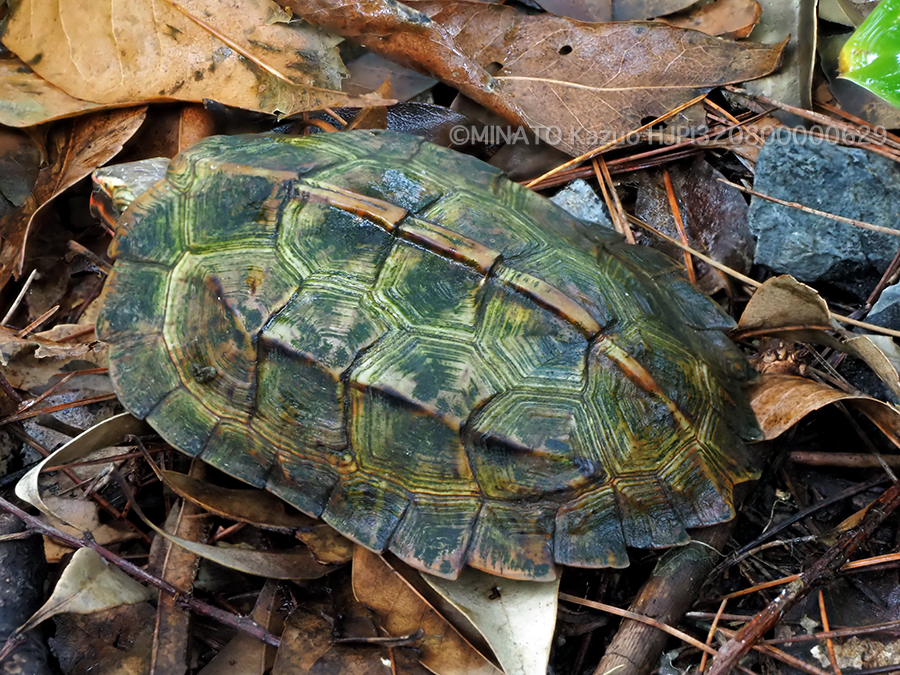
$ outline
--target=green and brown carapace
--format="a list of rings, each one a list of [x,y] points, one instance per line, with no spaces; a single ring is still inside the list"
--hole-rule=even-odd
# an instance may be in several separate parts
[[[732,322],[681,277],[676,263],[650,249],[626,245],[617,235],[582,222],[476,159],[394,132],[356,131],[303,137],[265,136],[210,137],[171,161],[166,177],[136,199],[119,221],[98,335],[110,344],[110,374],[123,406],[148,422],[174,447],[252,485],[266,489],[372,550],[389,550],[418,569],[452,579],[466,564],[504,577],[549,580],[561,565],[599,567],[628,565],[627,547],[665,547],[688,542],[687,530],[732,518],[732,487],[754,477],[745,444],[759,433],[742,389],[752,371],[723,332]]]

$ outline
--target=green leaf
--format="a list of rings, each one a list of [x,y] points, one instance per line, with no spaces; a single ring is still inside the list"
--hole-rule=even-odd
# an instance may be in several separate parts
[[[858,28],[844,46],[839,56],[839,67],[841,76],[867,89],[896,107],[900,107],[900,64],[897,59],[900,52],[900,0],[883,0]]]

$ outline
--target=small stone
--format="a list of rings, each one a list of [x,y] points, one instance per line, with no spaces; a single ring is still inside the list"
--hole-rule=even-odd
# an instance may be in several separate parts
[[[900,330],[900,285],[895,284],[885,288],[872,308],[866,318],[867,322],[895,330]]]
[[[777,134],[770,137],[760,151],[754,189],[767,195],[845,217],[895,229],[900,215],[900,168],[891,160],[858,148],[848,148],[807,136],[792,135]],[[839,222],[753,196],[748,214],[751,231],[758,237],[755,262],[776,272],[790,274],[802,281],[831,283],[857,295],[864,295],[878,276],[885,270],[900,245],[900,238]]]
[[[606,205],[597,195],[587,182],[581,179],[576,179],[552,197],[551,201],[564,209],[574,216],[582,220],[600,225],[612,229],[613,227]]]

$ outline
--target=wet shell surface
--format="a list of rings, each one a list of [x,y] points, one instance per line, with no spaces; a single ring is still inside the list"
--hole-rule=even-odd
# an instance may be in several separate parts
[[[388,132],[356,131],[303,137],[239,136],[208,138],[171,161],[165,178],[135,200],[119,221],[98,335],[110,344],[110,374],[124,407],[150,423],[174,447],[258,488],[264,488],[372,550],[389,550],[419,569],[452,579],[466,564],[504,577],[549,580],[561,565],[599,567],[628,565],[627,547],[660,548],[688,542],[687,530],[733,518],[732,487],[754,477],[745,444],[759,432],[742,390],[752,371],[724,333],[732,322],[682,278],[674,261],[575,218],[480,161],[408,136]]]

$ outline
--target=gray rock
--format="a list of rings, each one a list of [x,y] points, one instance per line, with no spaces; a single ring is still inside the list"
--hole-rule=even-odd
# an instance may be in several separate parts
[[[611,229],[613,226],[606,205],[597,195],[587,182],[581,179],[576,179],[552,197],[551,201],[582,220],[598,224]]]
[[[900,285],[894,284],[884,289],[879,298],[866,317],[866,321],[877,325],[896,330],[900,329]]]
[[[764,194],[849,218],[896,229],[900,220],[900,167],[893,161],[858,148],[849,148],[805,136],[776,134],[767,141],[760,152],[754,189]],[[823,282],[835,284],[859,294],[875,276],[884,271],[900,245],[900,238],[841,223],[753,196],[748,215],[751,230],[758,238],[755,262],[779,273],[788,273],[805,282]]]

